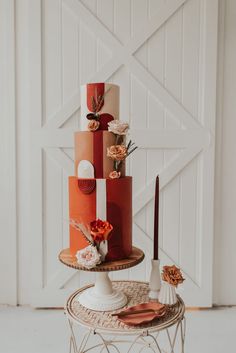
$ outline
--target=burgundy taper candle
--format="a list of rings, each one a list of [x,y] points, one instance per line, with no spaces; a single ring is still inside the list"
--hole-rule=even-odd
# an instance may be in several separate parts
[[[158,260],[158,240],[159,222],[159,176],[156,177],[155,193],[155,197],[154,214],[154,249],[153,256],[154,260]]]

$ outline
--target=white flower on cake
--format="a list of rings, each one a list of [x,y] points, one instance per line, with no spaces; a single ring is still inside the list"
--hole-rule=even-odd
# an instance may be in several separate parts
[[[126,135],[128,132],[129,128],[129,124],[124,122],[122,122],[118,120],[113,120],[108,123],[108,131],[109,131],[117,135]]]
[[[96,247],[92,245],[90,245],[85,248],[81,250],[79,250],[76,254],[77,259],[79,264],[83,266],[88,269],[90,269],[101,263],[101,256],[98,251]]]

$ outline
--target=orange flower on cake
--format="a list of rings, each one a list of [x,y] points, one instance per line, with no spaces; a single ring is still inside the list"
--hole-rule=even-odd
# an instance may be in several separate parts
[[[99,121],[93,119],[89,121],[88,126],[89,131],[95,132],[94,131],[98,130],[100,123]]]
[[[108,240],[108,239],[110,236],[113,229],[113,226],[107,221],[103,221],[99,219],[96,220],[91,222],[90,225],[91,229],[90,232],[92,237],[96,243],[100,243],[100,242]]]
[[[185,280],[183,277],[180,269],[174,265],[172,266],[164,266],[163,268],[162,277],[163,281],[164,281],[176,287],[180,284]]]
[[[127,149],[125,145],[113,145],[107,148],[107,156],[114,160],[119,161],[123,161],[127,156]]]
[[[129,128],[129,124],[124,122],[122,122],[118,120],[113,120],[108,123],[108,131],[109,131],[117,135],[126,135],[128,132]]]
[[[121,174],[121,172],[118,172],[114,170],[115,171],[110,172],[109,174],[109,178],[112,179],[116,179],[120,178]]]

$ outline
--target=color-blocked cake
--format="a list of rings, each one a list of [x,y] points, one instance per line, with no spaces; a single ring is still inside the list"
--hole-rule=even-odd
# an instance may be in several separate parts
[[[126,137],[128,130],[128,124],[119,121],[119,86],[108,83],[90,83],[81,87],[81,110],[80,131],[75,133],[75,176],[69,177],[69,205],[70,227],[70,253],[77,256],[78,262],[87,267],[93,267],[103,261],[113,261],[126,258],[131,254],[132,248],[132,178],[125,175],[125,160],[136,148],[132,142],[126,143]]]

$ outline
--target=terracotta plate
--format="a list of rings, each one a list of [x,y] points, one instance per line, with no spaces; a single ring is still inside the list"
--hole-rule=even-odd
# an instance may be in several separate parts
[[[127,325],[139,325],[150,322],[155,319],[164,316],[166,312],[166,306],[162,304],[155,302],[150,302],[146,303],[143,303],[126,309],[121,312],[125,312],[130,314],[126,316],[119,316],[119,314],[117,314],[118,319]],[[149,312],[134,314],[131,313],[134,311],[140,310],[144,310],[146,309],[152,309],[156,311],[154,312]]]

